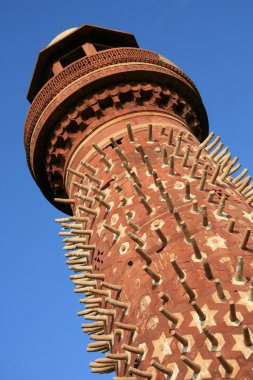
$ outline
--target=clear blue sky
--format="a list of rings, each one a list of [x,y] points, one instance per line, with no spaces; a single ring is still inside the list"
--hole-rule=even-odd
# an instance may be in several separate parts
[[[134,33],[141,47],[158,52],[172,60],[188,74],[198,86],[208,113],[211,130],[222,136],[222,140],[252,173],[252,148],[253,28],[253,0],[116,0],[76,0],[12,1],[2,1],[0,29],[1,35],[1,129],[1,174],[2,180],[1,193],[1,277],[0,348],[1,378],[5,380],[41,380],[98,379],[101,375],[91,375],[87,364],[94,357],[86,352],[87,337],[81,332],[81,320],[75,315],[80,308],[77,295],[72,292],[73,286],[68,278],[69,272],[64,262],[61,239],[57,236],[59,227],[53,221],[55,217],[61,216],[43,197],[33,181],[27,168],[23,146],[23,125],[29,105],[25,98],[38,51],[45,47],[56,35],[66,29],[88,23]]]

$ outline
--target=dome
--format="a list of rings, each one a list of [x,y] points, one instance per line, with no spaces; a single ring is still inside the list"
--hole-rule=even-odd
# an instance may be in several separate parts
[[[75,27],[73,28],[71,28],[64,31],[55,37],[48,45],[48,47],[54,44],[67,36],[79,28]]]
[[[177,65],[170,60],[163,56],[159,54],[160,59],[167,63],[168,63],[178,68],[179,68]]]

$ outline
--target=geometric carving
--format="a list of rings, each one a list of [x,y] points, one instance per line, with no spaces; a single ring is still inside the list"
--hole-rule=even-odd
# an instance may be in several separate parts
[[[84,139],[91,131],[88,126],[102,117],[112,113],[121,114],[123,110],[129,107],[140,110],[155,107],[177,117],[187,124],[192,131],[198,128],[199,123],[196,115],[189,104],[183,98],[178,96],[176,92],[159,86],[154,87],[150,84],[146,83],[137,83],[129,85],[121,84],[117,86],[106,89],[98,95],[95,94],[87,100],[79,101],[76,106],[72,105],[71,109],[67,111],[63,119],[58,121],[56,128],[52,131],[48,142],[46,164],[46,170],[49,182],[56,197],[61,192],[64,187],[63,182],[65,161],[68,154],[74,148],[73,144],[77,145],[80,139]],[[116,97],[117,103],[113,102]]]

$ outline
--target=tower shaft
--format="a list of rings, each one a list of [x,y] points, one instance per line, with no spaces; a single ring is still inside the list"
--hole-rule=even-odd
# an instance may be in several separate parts
[[[29,165],[38,184],[49,200],[71,216],[59,220],[63,228],[60,233],[64,238],[67,263],[73,272],[70,276],[85,307],[78,314],[87,320],[81,326],[94,342],[88,344],[87,352],[99,351],[104,355],[90,364],[93,372],[104,373],[116,371],[117,379],[190,379],[251,378],[252,318],[253,303],[251,254],[252,194],[251,177],[246,177],[246,170],[236,173],[240,165],[222,145],[219,138],[209,134],[205,110],[197,90],[189,78],[173,64],[157,54],[140,49],[132,37],[119,35],[114,31],[103,31],[108,38],[105,51],[97,51],[102,46],[100,28],[84,26],[51,46],[47,52],[57,57],[52,67],[58,72],[42,86],[34,77],[29,93],[33,100],[26,124],[26,142]],[[70,59],[63,50],[71,45],[71,39],[74,44],[82,46],[88,55],[58,69],[62,64]],[[108,45],[117,39],[126,43],[125,47]],[[35,74],[41,69],[39,61]]]

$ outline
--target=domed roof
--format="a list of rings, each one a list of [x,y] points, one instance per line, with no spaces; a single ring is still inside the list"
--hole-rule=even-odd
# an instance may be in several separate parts
[[[163,56],[159,54],[160,59],[167,63],[168,63],[180,69],[175,63]]]
[[[70,28],[57,35],[47,46],[49,47],[50,46],[61,40],[79,28],[77,27],[73,27],[75,28]]]

